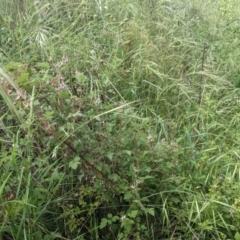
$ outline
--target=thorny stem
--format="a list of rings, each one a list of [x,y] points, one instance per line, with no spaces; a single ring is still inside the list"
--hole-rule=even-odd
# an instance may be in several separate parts
[[[77,151],[72,144],[65,140],[64,141],[60,138],[62,137],[58,137],[54,130],[49,124],[46,120],[43,120],[43,123],[41,127],[47,134],[52,136],[57,140],[61,142],[63,142],[63,144],[67,146],[70,151],[76,154],[77,154]],[[96,168],[93,164],[86,160],[82,154],[79,154],[80,159],[82,159],[86,164],[87,165],[97,174],[101,176],[102,178],[106,180],[113,185],[115,185],[115,184],[112,180],[108,179],[108,177],[102,172]],[[43,119],[40,113],[36,113],[36,114],[40,121],[41,120]]]

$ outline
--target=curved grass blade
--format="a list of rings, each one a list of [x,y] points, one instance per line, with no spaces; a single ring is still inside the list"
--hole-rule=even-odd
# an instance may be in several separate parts
[[[2,82],[0,82],[0,94],[8,107],[12,114],[15,116],[19,123],[23,124],[23,120],[19,114],[12,100],[7,93],[4,87]],[[21,90],[15,82],[0,68],[0,75],[2,75],[14,89],[18,92],[22,92]]]

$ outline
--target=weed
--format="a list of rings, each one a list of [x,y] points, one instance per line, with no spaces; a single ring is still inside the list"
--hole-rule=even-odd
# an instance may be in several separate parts
[[[239,76],[238,29],[237,2],[223,1],[151,1],[143,0],[87,1],[83,0],[29,1],[3,1],[0,13],[1,34],[0,45],[0,112],[0,181],[1,239],[120,239],[240,239],[239,212],[239,113]]]

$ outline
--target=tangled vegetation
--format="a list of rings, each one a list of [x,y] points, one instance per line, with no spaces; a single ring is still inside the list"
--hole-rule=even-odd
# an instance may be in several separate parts
[[[240,239],[240,161],[239,138],[240,85],[239,20],[235,13],[239,2],[194,0],[169,1],[165,0],[71,0],[31,1],[3,0],[0,12],[0,149],[0,239],[45,239],[108,240],[211,239]]]

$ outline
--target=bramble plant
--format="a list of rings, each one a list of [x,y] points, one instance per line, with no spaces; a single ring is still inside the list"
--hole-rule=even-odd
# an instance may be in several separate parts
[[[240,55],[238,51],[239,39],[238,18],[239,1],[197,1],[183,0],[179,1],[117,0],[79,0],[31,1],[3,0],[0,12],[0,148],[0,239],[45,239],[73,239],[86,240],[107,239],[111,240],[208,239],[240,239],[240,201],[239,126],[240,96],[239,67]]]

